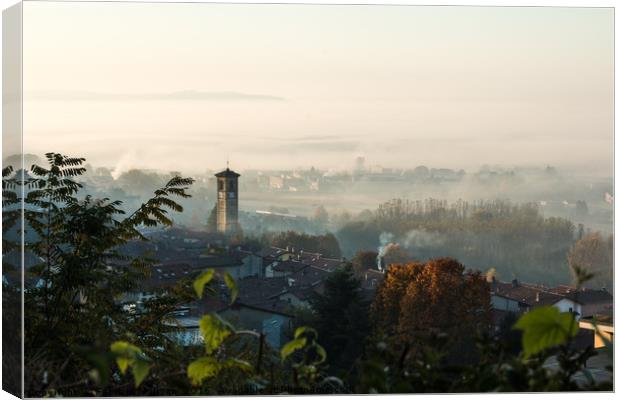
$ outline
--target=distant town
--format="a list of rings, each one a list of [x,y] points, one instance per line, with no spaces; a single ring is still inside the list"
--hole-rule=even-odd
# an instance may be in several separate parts
[[[239,327],[264,333],[270,344],[277,348],[291,338],[295,317],[300,310],[310,310],[312,295],[323,293],[325,281],[330,274],[351,261],[345,257],[318,253],[289,243],[282,247],[251,245],[232,239],[245,229],[239,218],[240,188],[254,187],[272,191],[302,191],[323,190],[330,185],[343,184],[363,180],[413,181],[430,180],[434,182],[457,181],[463,178],[464,171],[415,169],[411,171],[385,171],[364,173],[363,159],[357,159],[358,171],[350,176],[323,177],[318,171],[295,172],[290,175],[266,176],[258,172],[254,178],[246,178],[228,168],[216,174],[208,180],[208,188],[217,192],[215,229],[210,232],[175,228],[145,232],[150,241],[129,243],[124,250],[131,254],[140,254],[150,250],[159,263],[153,266],[150,277],[139,285],[139,291],[125,294],[125,306],[132,312],[140,312],[142,302],[174,288],[183,279],[190,279],[208,268],[213,268],[220,279],[227,273],[238,281],[239,296],[232,306],[226,290],[215,297],[183,304],[173,315],[185,330],[173,337],[184,345],[194,345],[202,341],[198,324],[201,315],[211,312],[218,313]],[[609,338],[613,335],[613,327],[610,322],[613,308],[613,297],[609,289],[578,289],[569,285],[546,286],[513,280],[504,283],[490,274],[489,279],[493,319],[493,330],[498,332],[508,314],[521,315],[539,306],[551,305],[563,312],[573,312],[580,322],[580,341],[586,345],[605,346],[599,334],[595,335],[592,319],[597,319],[604,335]],[[358,271],[364,301],[371,303],[377,289],[384,279],[387,266],[379,250],[375,266],[371,264]],[[256,210],[259,216],[288,219],[297,217],[287,212]],[[446,206],[446,202],[427,202],[411,203],[426,212]],[[503,174],[489,171],[477,177],[487,179],[514,173]],[[475,204],[459,203],[460,214],[465,213],[468,208],[475,208]],[[250,179],[254,183],[242,184],[241,179]]]

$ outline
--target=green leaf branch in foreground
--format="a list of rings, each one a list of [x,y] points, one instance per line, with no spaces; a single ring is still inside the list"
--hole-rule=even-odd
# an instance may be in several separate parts
[[[216,377],[222,370],[235,368],[245,372],[251,372],[252,368],[251,364],[243,360],[232,358],[224,360],[219,360],[211,356],[204,356],[190,363],[187,370],[187,373],[193,386],[200,386],[206,379]]]
[[[127,371],[128,368],[131,368],[133,374],[136,388],[138,387],[146,377],[151,367],[151,360],[143,353],[139,347],[124,341],[115,341],[110,347],[111,352],[115,355],[117,364],[121,373],[124,375]]]
[[[231,299],[230,303],[233,304],[235,301],[238,295],[238,287],[235,280],[234,279],[227,271],[224,275],[224,280],[226,285],[229,289],[231,293]]]
[[[204,340],[206,355],[199,358],[188,365],[187,374],[193,386],[198,386],[202,384],[204,380],[217,376],[222,370],[235,368],[245,372],[252,372],[252,367],[249,362],[233,357],[228,358],[216,357],[215,352],[227,338],[237,333],[231,325],[216,314],[208,314],[203,316],[199,323],[200,330]]]
[[[202,298],[204,291],[204,287],[213,279],[215,271],[214,269],[208,269],[202,273],[195,279],[193,283],[193,287],[195,291],[198,298]]]
[[[213,353],[227,337],[234,333],[234,329],[231,325],[216,314],[207,314],[202,317],[199,323],[200,330],[203,336],[207,354]]]
[[[560,345],[565,343],[576,335],[579,329],[572,313],[566,312],[560,312],[557,308],[550,306],[539,307],[523,315],[517,322],[514,327],[523,331],[522,340],[523,348],[525,357],[529,357],[554,346]]]

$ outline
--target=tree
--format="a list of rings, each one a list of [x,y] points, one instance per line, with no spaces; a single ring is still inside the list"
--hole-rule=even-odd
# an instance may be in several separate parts
[[[207,231],[211,233],[215,233],[217,230],[217,205],[214,205],[208,217],[207,222]]]
[[[379,288],[372,307],[373,320],[377,330],[394,337],[398,343],[409,346],[415,346],[421,336],[439,332],[453,338],[472,338],[477,332],[488,331],[490,323],[490,302],[489,287],[484,276],[477,272],[465,272],[464,266],[454,259],[442,258],[422,263],[399,264],[393,265],[388,269],[386,278]]]
[[[353,271],[358,275],[362,274],[369,269],[377,269],[377,259],[378,253],[374,251],[367,251],[359,250],[354,256],[351,260]]]
[[[328,360],[331,370],[341,375],[347,372],[354,361],[359,355],[369,331],[368,318],[368,305],[364,300],[361,293],[361,282],[355,277],[351,264],[345,266],[331,273],[326,280],[323,293],[312,299],[311,305],[316,315],[315,327],[328,354]]]
[[[586,201],[580,200],[579,199],[576,203],[576,216],[581,219],[585,218],[588,214],[588,207]]]
[[[293,231],[288,231],[286,232],[281,232],[271,237],[271,245],[277,247],[283,248],[290,247],[300,250],[302,249],[305,251],[319,253],[326,257],[341,258],[341,250],[337,239],[331,232],[323,235],[310,235]]]
[[[138,169],[131,169],[123,173],[117,179],[118,183],[126,192],[137,195],[143,195],[149,193],[153,188],[163,184],[166,182],[165,177],[153,172],[148,172]]]
[[[420,260],[449,256],[455,258],[468,265],[494,266],[500,276],[518,275],[523,280],[544,282],[550,285],[563,284],[571,278],[566,266],[566,254],[574,243],[575,227],[570,221],[562,218],[544,217],[535,203],[515,204],[502,200],[467,202],[461,200],[449,205],[446,201],[431,198],[417,201],[396,199],[383,204],[371,215],[360,221],[356,219],[338,229],[337,236],[344,254],[352,256],[359,249],[374,249],[381,244],[380,236],[384,232],[393,233],[392,241],[411,253],[402,262],[412,259],[411,255]]]
[[[322,226],[326,225],[329,221],[329,215],[327,211],[324,206],[320,205],[315,209],[313,217],[314,221],[318,224]]]
[[[613,288],[613,236],[611,235],[606,239],[598,232],[594,233],[588,234],[576,242],[570,250],[567,257],[570,269],[574,272],[574,267],[578,266],[584,269],[588,272],[594,274],[593,278],[585,285],[590,287],[599,289],[602,287]]]
[[[421,165],[422,166],[418,166],[413,170],[413,174],[416,179],[420,180],[424,180],[429,178],[430,176],[430,172],[428,168],[428,167]]]
[[[96,199],[89,195],[80,198],[76,197],[83,186],[74,180],[84,173],[83,158],[68,157],[57,153],[47,153],[47,167],[33,165],[27,178],[20,183],[26,190],[24,218],[27,237],[34,238],[26,243],[25,252],[36,256],[40,263],[27,266],[27,290],[24,295],[25,351],[25,392],[27,396],[54,395],[60,387],[69,386],[63,394],[82,393],[109,378],[105,364],[110,343],[123,337],[126,332],[136,332],[134,339],[146,348],[171,349],[161,333],[165,328],[162,316],[174,310],[176,303],[184,301],[182,297],[163,297],[156,301],[146,302],[141,315],[132,315],[123,310],[122,295],[136,287],[138,279],[146,277],[154,261],[145,256],[133,257],[121,253],[120,247],[131,240],[147,240],[140,231],[140,227],[169,226],[173,223],[168,216],[169,211],[181,212],[182,208],[172,197],[189,197],[186,191],[193,182],[190,178],[175,177],[154,192],[153,196],[129,216],[122,218],[121,202],[108,199]]]
[[[390,243],[386,247],[384,251],[383,261],[384,265],[388,266],[392,264],[400,263],[404,263],[411,259],[410,255],[403,247],[398,244]]]

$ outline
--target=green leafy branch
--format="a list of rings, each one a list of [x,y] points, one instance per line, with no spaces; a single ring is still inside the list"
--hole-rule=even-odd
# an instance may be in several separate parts
[[[145,355],[139,347],[124,341],[115,341],[110,347],[111,352],[115,355],[117,364],[120,371],[123,376],[130,367],[134,378],[136,388],[139,387],[148,374],[152,366],[151,360]]]
[[[514,327],[523,331],[522,340],[523,348],[525,357],[530,357],[552,347],[566,343],[576,335],[578,331],[578,324],[575,324],[573,314],[569,312],[560,312],[556,307],[550,306],[539,307],[523,315],[517,322]]]
[[[214,313],[203,315],[199,323],[199,328],[204,341],[206,355],[197,359],[189,364],[187,370],[187,374],[193,386],[200,386],[206,379],[215,377],[222,371],[226,369],[238,369],[247,372],[252,370],[251,364],[246,361],[234,357],[228,358],[223,356],[223,352],[220,352],[219,358],[216,352],[227,338],[237,335],[250,333],[254,336],[258,336],[262,342],[262,336],[254,332],[244,331],[236,331],[233,326]],[[214,269],[207,269],[194,280],[193,287],[199,299],[203,297],[205,286],[211,282],[215,275]],[[238,293],[238,288],[234,278],[228,273],[224,273],[224,281],[231,292],[231,305],[236,300]]]
[[[294,376],[295,384],[305,388],[309,388],[313,386],[319,375],[319,366],[325,362],[327,358],[325,350],[318,342],[318,334],[315,329],[308,327],[298,327],[294,334],[294,338],[283,346],[280,351],[281,362],[284,362],[289,359],[297,359],[292,365],[295,373]]]
[[[211,268],[201,273],[198,277],[194,280],[193,285],[194,290],[198,298],[202,298],[204,293],[204,287],[211,282],[215,275],[215,270]],[[224,274],[224,281],[231,293],[231,299],[230,304],[233,304],[238,296],[238,287],[233,277],[226,271]]]

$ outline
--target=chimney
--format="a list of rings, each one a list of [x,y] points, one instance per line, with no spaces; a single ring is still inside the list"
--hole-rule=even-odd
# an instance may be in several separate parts
[[[519,283],[517,279],[513,279],[512,282],[512,287],[515,288],[519,287]]]

